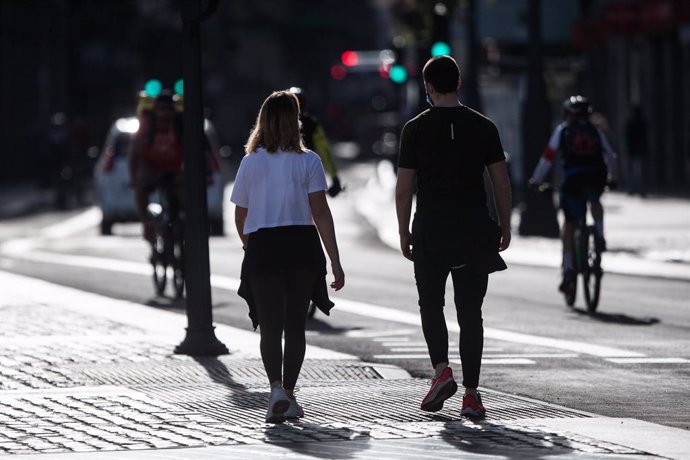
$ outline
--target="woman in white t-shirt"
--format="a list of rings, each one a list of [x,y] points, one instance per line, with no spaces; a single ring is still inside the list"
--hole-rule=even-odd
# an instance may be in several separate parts
[[[271,389],[266,421],[276,423],[303,416],[303,410],[294,397],[294,391],[305,354],[305,321],[310,300],[318,296],[325,310],[334,305],[328,300],[325,287],[326,261],[321,244],[321,240],[331,262],[331,271],[334,277],[331,287],[337,291],[344,286],[344,273],[340,263],[333,221],[325,193],[327,186],[323,165],[317,154],[306,149],[300,136],[298,99],[288,91],[273,92],[264,102],[246,146],[246,154],[241,163],[235,181],[231,199],[235,206],[235,221],[245,252],[240,293],[249,302],[251,319],[260,327],[261,340],[260,351]],[[284,332],[284,351],[281,341]]]

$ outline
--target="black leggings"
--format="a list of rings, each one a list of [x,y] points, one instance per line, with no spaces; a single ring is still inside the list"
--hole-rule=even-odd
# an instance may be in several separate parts
[[[448,333],[444,313],[446,279],[451,272],[454,289],[454,298],[460,331],[459,349],[463,374],[463,385],[468,388],[477,388],[479,379],[483,346],[483,322],[481,308],[487,290],[488,274],[472,273],[465,267],[452,270],[430,263],[419,263],[415,262],[415,276],[418,290],[422,327],[433,367],[440,363],[448,362]]]
[[[305,333],[305,324],[307,312],[316,277],[318,271],[309,269],[296,269],[287,271],[251,274],[251,287],[257,309],[260,331],[260,351],[269,382],[281,381],[284,388],[291,390],[295,388],[304,358],[306,346]],[[281,340],[284,331],[285,337],[284,357]]]

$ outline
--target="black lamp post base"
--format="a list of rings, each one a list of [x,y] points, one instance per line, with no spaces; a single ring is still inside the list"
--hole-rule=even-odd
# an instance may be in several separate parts
[[[560,234],[557,216],[557,211],[554,206],[552,194],[535,192],[527,189],[525,202],[521,206],[521,215],[519,229],[519,234],[523,236],[538,236],[552,238],[559,238]]]
[[[186,336],[182,343],[175,347],[174,354],[181,354],[193,356],[216,356],[229,354],[228,348],[221,342],[217,338],[214,331],[215,327],[196,329],[186,328]]]

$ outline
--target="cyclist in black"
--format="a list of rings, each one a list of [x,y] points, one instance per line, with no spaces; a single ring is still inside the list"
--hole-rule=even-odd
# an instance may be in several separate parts
[[[617,161],[616,156],[602,131],[591,122],[592,106],[585,97],[578,95],[565,99],[564,110],[565,121],[556,127],[529,182],[533,185],[542,183],[544,179],[551,169],[556,153],[560,151],[563,174],[560,201],[565,217],[562,233],[563,256],[562,265],[564,278],[558,289],[562,292],[576,274],[572,252],[572,242],[574,230],[577,222],[586,216],[588,201],[595,224],[597,248],[603,252],[606,248],[603,225],[604,212],[600,199],[608,180],[612,185],[617,180]]]
[[[311,150],[317,153],[321,159],[323,165],[326,172],[331,177],[331,185],[327,191],[328,195],[332,197],[336,196],[343,190],[338,176],[337,169],[331,155],[329,142],[326,135],[325,131],[317,118],[309,112],[308,101],[302,88],[296,87],[291,87],[289,91],[297,96],[300,107],[300,113],[299,117],[301,125],[301,129],[303,140],[307,149]]]

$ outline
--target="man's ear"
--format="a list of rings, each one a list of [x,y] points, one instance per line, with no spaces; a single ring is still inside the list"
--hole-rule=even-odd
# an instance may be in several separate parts
[[[456,90],[459,90],[461,86],[462,82],[461,78],[458,78],[458,81]]]
[[[435,88],[429,83],[425,81],[424,84],[425,89],[427,93],[431,95],[431,94],[436,92]]]

